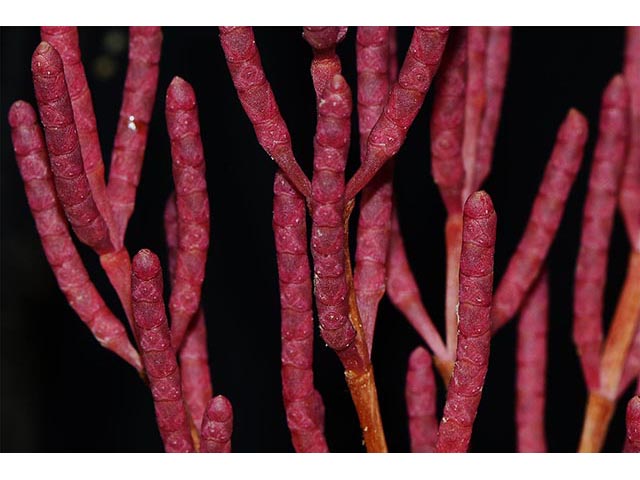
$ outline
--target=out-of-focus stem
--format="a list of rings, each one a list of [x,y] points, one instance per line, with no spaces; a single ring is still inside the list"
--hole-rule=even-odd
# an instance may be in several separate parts
[[[614,411],[617,394],[626,358],[635,333],[640,315],[640,251],[631,251],[626,279],[606,341],[603,352],[600,374],[600,387],[598,391],[590,392],[580,441],[579,452],[596,452],[600,451],[604,443],[610,421]]]
[[[447,258],[446,263],[446,302],[445,307],[446,329],[446,342],[447,350],[453,358],[455,355],[457,340],[457,310],[458,298],[460,258],[462,239],[462,214],[448,215],[445,229]]]
[[[131,260],[127,249],[124,247],[117,251],[100,255],[100,263],[110,282],[117,294],[130,326],[133,331],[136,338],[137,338],[131,303]]]

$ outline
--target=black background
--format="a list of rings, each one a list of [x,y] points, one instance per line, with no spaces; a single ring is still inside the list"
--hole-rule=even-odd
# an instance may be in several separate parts
[[[193,83],[198,99],[211,205],[211,244],[203,296],[207,320],[214,392],[226,395],[234,406],[233,450],[240,452],[292,451],[281,398],[279,360],[279,301],[271,219],[274,164],[260,147],[233,89],[215,28],[165,28],[158,93],[135,211],[127,233],[126,244],[131,253],[148,246],[166,259],[162,217],[164,203],[172,187],[169,143],[163,115],[165,89],[176,74]],[[99,346],[65,301],[48,266],[34,226],[12,152],[7,117],[10,104],[19,98],[34,102],[29,59],[39,40],[37,28],[3,28],[1,32],[2,81],[1,238],[1,451],[162,451],[149,393],[132,368]],[[514,28],[512,57],[493,169],[485,187],[492,197],[499,217],[495,268],[498,281],[523,232],[558,127],[570,106],[586,114],[591,129],[585,161],[571,194],[564,219],[550,253],[551,308],[547,405],[547,431],[550,451],[569,452],[577,448],[586,397],[586,392],[571,337],[573,271],[579,243],[580,226],[602,90],[622,65],[624,28]],[[409,257],[426,305],[440,329],[444,306],[444,209],[430,174],[428,120],[432,99],[429,95],[398,156],[395,182],[401,222]],[[314,94],[308,70],[311,53],[298,28],[256,28],[256,38],[268,76],[293,139],[294,152],[306,173],[310,174],[315,121]],[[421,340],[385,298],[380,307],[373,356],[383,420],[391,452],[409,451],[409,438],[403,394],[407,358]],[[475,452],[509,452],[515,449],[514,404],[515,321],[493,339],[489,371],[470,447]],[[126,44],[120,51],[104,39],[127,36],[124,28],[80,28],[84,62],[92,92],[105,162],[111,151],[126,69]],[[357,420],[337,359],[316,336],[316,384],[325,399],[327,440],[332,451],[363,452]],[[624,276],[629,247],[619,214],[614,227],[606,294],[605,322],[611,317]],[[109,305],[123,318],[114,295],[92,251],[79,247],[93,278]],[[338,48],[346,78],[355,91],[355,28]],[[620,452],[624,436],[624,408],[617,409],[605,449]],[[411,37],[411,28],[399,28],[399,50],[402,57]],[[348,173],[352,175],[358,159],[357,142],[353,140]],[[440,409],[445,396],[439,383]]]

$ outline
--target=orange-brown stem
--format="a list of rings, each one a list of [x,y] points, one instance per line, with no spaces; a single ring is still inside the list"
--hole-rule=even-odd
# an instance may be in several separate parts
[[[579,449],[580,452],[599,452],[604,443],[611,418],[614,410],[621,377],[630,346],[633,340],[640,316],[640,251],[633,250],[630,254],[626,278],[607,337],[603,351],[600,372],[600,387],[597,392],[590,392]]]
[[[595,453],[601,450],[605,440],[609,424],[613,414],[615,407],[614,401],[604,397],[597,392],[591,392],[588,397],[587,406],[579,448],[579,453]]]
[[[435,366],[441,376],[446,388],[448,388],[450,380],[453,373],[455,362],[450,360],[444,360],[434,355],[433,360]]]
[[[354,202],[352,201],[346,206],[344,219],[345,231],[344,255],[346,264],[346,277],[349,290],[349,319],[356,332],[356,348],[362,359],[363,370],[345,370],[345,376],[349,390],[357,412],[367,452],[372,453],[387,453],[386,441],[382,424],[373,369],[370,359],[357,305],[350,258],[348,238],[348,228],[350,215],[353,208]]]
[[[460,259],[462,239],[462,214],[448,215],[445,229],[447,262],[446,263],[446,299],[445,308],[446,330],[446,341],[447,351],[455,358],[457,342],[457,312],[459,281],[459,275]],[[444,381],[448,384],[448,377],[443,376]],[[451,371],[448,372],[450,376],[452,369],[451,364]]]

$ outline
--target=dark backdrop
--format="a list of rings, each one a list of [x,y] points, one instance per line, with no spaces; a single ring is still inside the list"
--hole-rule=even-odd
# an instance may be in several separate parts
[[[125,240],[130,253],[147,246],[166,258],[162,224],[163,205],[172,187],[169,143],[163,116],[164,94],[173,75],[180,75],[193,84],[198,97],[211,204],[211,245],[203,297],[209,332],[210,361],[215,392],[226,395],[233,404],[235,417],[233,447],[238,452],[292,451],[282,403],[279,373],[279,306],[274,245],[271,228],[273,161],[262,151],[232,87],[215,28],[165,28],[159,87],[135,212]],[[13,100],[35,100],[30,77],[30,57],[40,38],[36,28],[2,28],[1,35],[2,152],[1,375],[1,451],[162,451],[149,393],[132,368],[106,350],[102,350],[65,301],[48,266],[37,235],[11,149],[7,113]],[[586,393],[571,337],[573,271],[579,242],[581,218],[602,90],[613,75],[621,70],[624,35],[623,28],[514,28],[511,64],[493,171],[485,185],[494,201],[498,216],[496,279],[501,277],[523,231],[560,121],[571,106],[587,115],[591,129],[585,164],[573,189],[562,225],[550,253],[551,305],[547,417],[548,444],[551,451],[575,451],[579,437]],[[402,226],[411,263],[428,310],[441,328],[444,302],[444,209],[430,174],[428,116],[431,100],[429,96],[398,156],[396,186]],[[308,72],[311,53],[298,28],[257,28],[256,36],[266,71],[292,135],[295,154],[306,172],[310,173],[315,118],[313,89]],[[403,392],[407,357],[421,341],[386,298],[381,304],[373,356],[384,424],[390,451],[408,451],[409,443]],[[514,358],[515,330],[513,322],[493,339],[489,372],[474,430],[472,451],[506,452],[515,450],[514,407]],[[108,160],[118,115],[126,66],[126,28],[81,28],[80,35],[84,61],[93,96],[104,158]],[[336,355],[326,349],[316,333],[316,383],[325,400],[327,440],[332,451],[363,451],[357,421]],[[619,215],[615,221],[604,316],[609,320],[624,276],[628,246]],[[115,297],[91,252],[79,248],[100,291],[118,314]],[[355,86],[354,28],[339,49],[348,81]],[[624,435],[624,415],[621,407],[615,416],[605,450],[619,452]],[[412,34],[410,28],[399,28],[399,49],[403,56]],[[349,175],[357,164],[357,142],[352,141]],[[440,383],[440,408],[445,397]]]

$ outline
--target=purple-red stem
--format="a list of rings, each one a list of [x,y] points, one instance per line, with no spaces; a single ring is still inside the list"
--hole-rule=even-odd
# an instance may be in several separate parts
[[[518,325],[516,373],[516,408],[517,452],[539,453],[547,451],[547,446],[545,432],[545,398],[547,361],[549,289],[547,271],[543,270],[531,291],[524,301]]]
[[[427,453],[434,452],[435,448],[438,430],[438,424],[436,416],[436,404],[437,392],[430,354],[423,347],[418,347],[412,353],[409,360],[405,391],[411,446],[411,453]]]
[[[474,421],[481,396],[488,365],[491,334],[491,317],[493,282],[493,266],[496,232],[496,215],[489,195],[484,192],[476,192],[470,196],[465,204],[463,215],[462,245],[459,276],[458,339],[455,364],[452,377],[449,383],[442,420],[440,424],[436,446],[437,452],[464,452],[468,450]]]
[[[324,436],[324,407],[321,396],[314,388],[313,375],[313,298],[310,267],[308,257],[305,200],[287,180],[283,173],[277,172],[274,183],[273,228],[276,247],[281,308],[281,369],[283,397],[288,426],[291,433],[293,446],[297,452],[327,452],[328,448]]]
[[[191,452],[195,451],[189,425],[187,412],[183,401],[180,372],[173,347],[163,299],[163,291],[162,272],[159,260],[151,251],[145,249],[138,252],[132,261],[132,292],[133,312],[138,335],[142,358],[153,398],[158,426],[166,452]]]

